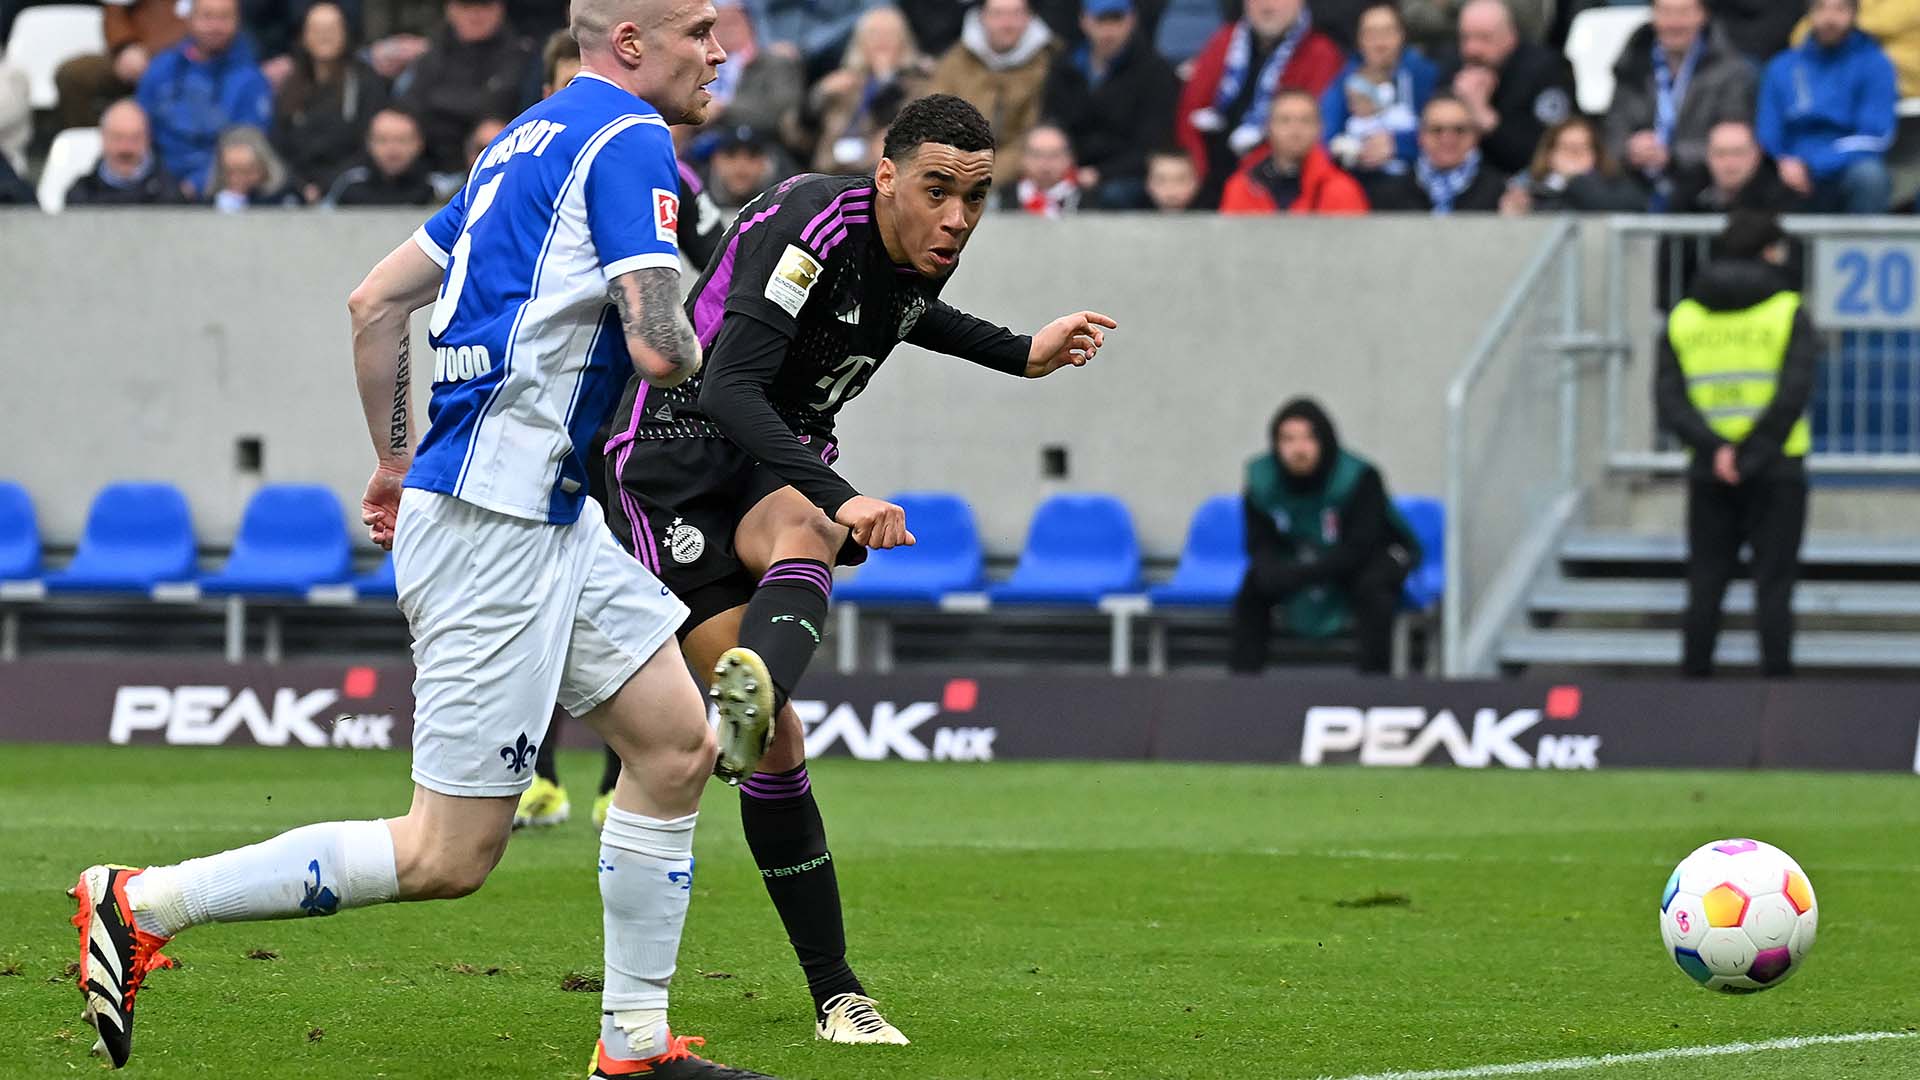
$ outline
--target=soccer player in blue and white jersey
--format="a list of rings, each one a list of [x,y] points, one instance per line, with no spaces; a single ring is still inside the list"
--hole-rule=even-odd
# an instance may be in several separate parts
[[[771,711],[714,732],[673,639],[687,609],[640,563],[619,548],[585,491],[584,452],[631,373],[665,389],[697,373],[703,353],[681,304],[676,167],[668,123],[699,123],[723,52],[711,35],[716,13],[709,0],[573,0],[571,21],[585,69],[563,90],[523,114],[494,139],[453,201],[376,267],[350,297],[356,376],[379,461],[362,504],[372,540],[394,551],[400,605],[412,628],[416,669],[412,808],[401,818],[309,825],[248,847],[158,868],[90,866],[76,884],[86,1015],[117,1068],[130,1056],[134,998],[171,937],[195,924],[324,915],[381,902],[459,897],[477,890],[502,855],[554,702],[596,729],[625,763],[597,856],[605,933],[605,996],[593,1077],[643,1075],[661,1080],[750,1080],[761,1075],[708,1063],[667,1030],[667,996],[692,887],[692,832],[703,785],[716,766],[750,771],[770,738]],[[433,386],[429,425],[416,451],[410,414],[409,314],[430,302]]]

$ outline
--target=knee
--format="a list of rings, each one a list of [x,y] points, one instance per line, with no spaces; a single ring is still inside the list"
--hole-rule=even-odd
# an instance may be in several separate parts
[[[623,760],[623,765],[641,775],[652,777],[654,781],[673,791],[699,791],[712,774],[719,751],[716,734],[706,723],[703,712],[697,725],[690,724],[675,730],[670,736],[650,742],[645,749],[646,763]]]
[[[847,529],[827,517],[825,513],[816,513],[807,516],[797,527],[798,537],[825,562],[832,565],[839,550],[847,535]]]

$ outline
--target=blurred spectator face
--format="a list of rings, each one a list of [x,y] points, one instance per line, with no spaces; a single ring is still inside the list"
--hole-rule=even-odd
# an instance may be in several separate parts
[[[1656,39],[1662,48],[1672,54],[1682,54],[1689,50],[1707,25],[1708,17],[1703,0],[1654,0],[1651,11],[1651,19]]]
[[[1752,130],[1747,124],[1738,122],[1725,122],[1715,126],[1710,132],[1707,153],[1708,168],[1715,187],[1723,192],[1731,194],[1744,188],[1758,172],[1761,164],[1761,152]]]
[[[1158,154],[1150,159],[1146,181],[1149,197],[1157,209],[1164,211],[1188,210],[1197,194],[1199,185],[1197,172],[1190,158],[1183,154]]]
[[[195,48],[204,55],[214,56],[224,53],[231,45],[239,29],[237,0],[195,0],[188,16],[188,35]]]
[[[466,160],[469,170],[489,145],[506,127],[505,122],[496,118],[487,118],[480,121],[469,136],[466,146]]]
[[[1840,43],[1853,30],[1856,14],[1856,0],[1814,0],[1809,15],[1812,35],[1824,46],[1831,47]]]
[[[390,177],[396,177],[404,174],[414,167],[424,150],[424,141],[417,125],[410,116],[394,110],[382,110],[372,118],[369,128],[367,145],[369,156],[378,172]]]
[[[742,62],[751,58],[755,48],[755,33],[750,16],[740,3],[722,3],[716,7],[717,18],[713,33],[714,38],[727,54],[736,54]]]
[[[455,39],[460,42],[470,44],[488,40],[500,32],[505,22],[505,4],[500,0],[451,0],[445,6],[445,17]]]
[[[332,3],[317,3],[309,10],[303,25],[301,41],[305,50],[314,61],[321,63],[336,63],[345,56],[347,48],[347,24],[341,9]]]
[[[1278,36],[1292,26],[1299,18],[1303,0],[1248,0],[1245,6],[1247,22],[1256,33],[1264,37]]]
[[[1049,126],[1040,126],[1031,131],[1025,141],[1021,167],[1025,178],[1042,188],[1049,188],[1067,178],[1073,172],[1074,164],[1068,140],[1060,129]]]
[[[1129,9],[1115,14],[1082,14],[1079,24],[1087,38],[1091,53],[1096,57],[1109,58],[1118,54],[1131,38],[1135,28],[1136,21],[1133,12]]]
[[[757,144],[742,144],[716,150],[712,158],[711,180],[725,201],[734,202],[745,201],[764,187],[772,162],[764,147]]]
[[[101,118],[102,160],[115,176],[128,177],[135,175],[145,166],[150,154],[150,132],[147,117],[139,105],[130,100],[123,100],[109,107]]]
[[[1548,164],[1551,173],[1566,178],[1584,175],[1595,170],[1598,164],[1597,149],[1594,142],[1592,129],[1586,123],[1574,123],[1559,132],[1549,153]]]
[[[1357,27],[1357,47],[1363,66],[1376,71],[1394,70],[1399,65],[1405,44],[1405,30],[1394,8],[1382,6],[1367,9]]]
[[[1296,168],[1319,141],[1322,127],[1317,104],[1308,97],[1298,94],[1288,94],[1276,99],[1272,107],[1268,123],[1268,140],[1275,161]]]
[[[862,69],[870,73],[889,74],[897,71],[907,62],[909,29],[905,19],[896,7],[883,7],[870,10],[860,18],[855,31],[856,50]]]
[[[986,35],[988,47],[996,53],[1003,53],[1012,50],[1026,34],[1032,19],[1031,12],[1025,0],[986,0],[981,9],[981,22]]]
[[[1477,134],[1466,106],[1460,101],[1437,99],[1430,102],[1423,115],[1419,138],[1421,152],[1433,167],[1443,170],[1455,168],[1462,164],[1477,145]]]
[[[266,182],[268,170],[250,145],[232,143],[221,147],[219,154],[219,166],[223,182],[222,190],[243,195],[252,194]]]
[[[1287,472],[1297,477],[1311,476],[1319,462],[1320,456],[1320,446],[1311,422],[1303,417],[1292,417],[1282,422],[1278,429],[1275,450]]]
[[[1459,17],[1459,54],[1465,62],[1497,70],[1502,67],[1518,45],[1518,36],[1511,12],[1502,0],[1471,0],[1461,9]]]

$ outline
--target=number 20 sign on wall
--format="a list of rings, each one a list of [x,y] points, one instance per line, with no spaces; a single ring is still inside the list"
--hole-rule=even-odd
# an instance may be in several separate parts
[[[1815,245],[1813,321],[1822,329],[1920,329],[1920,239],[1869,239],[1845,237],[1821,237]]]

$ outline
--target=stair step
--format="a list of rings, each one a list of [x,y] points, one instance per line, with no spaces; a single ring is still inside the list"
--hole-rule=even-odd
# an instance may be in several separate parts
[[[1525,630],[1502,637],[1498,655],[1502,663],[1537,664],[1651,666],[1678,666],[1681,654],[1680,634],[1672,630],[1628,630]],[[1920,663],[1920,634],[1831,631],[1819,631],[1796,634],[1793,659],[1800,668],[1847,668],[1912,667]],[[1717,663],[1747,667],[1758,663],[1758,637],[1751,631],[1723,631],[1716,650]]]
[[[1560,556],[1563,561],[1605,563],[1681,563],[1686,557],[1685,537],[1676,533],[1649,533],[1609,530],[1588,530],[1570,534],[1561,545]],[[1881,537],[1840,534],[1809,534],[1802,546],[1801,559],[1802,565],[1895,566],[1920,566],[1920,540],[1892,540]]]
[[[1609,580],[1558,579],[1547,582],[1529,594],[1529,607],[1536,613],[1623,614],[1678,615],[1684,610],[1686,589],[1684,581],[1631,579]],[[1793,611],[1807,616],[1920,617],[1920,584],[1865,582],[1801,582],[1795,589]],[[1731,584],[1723,608],[1727,614],[1751,615],[1754,609],[1753,583],[1742,580]]]

